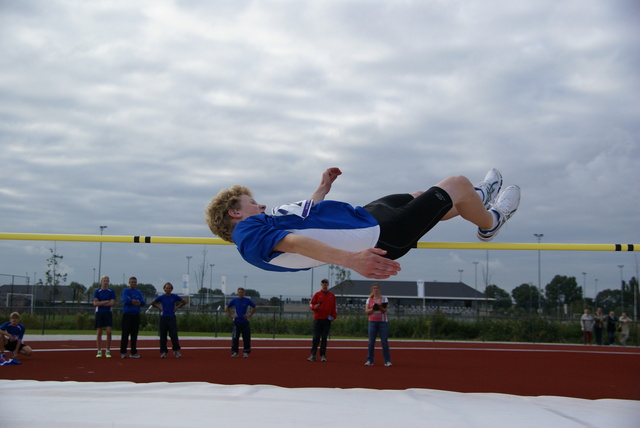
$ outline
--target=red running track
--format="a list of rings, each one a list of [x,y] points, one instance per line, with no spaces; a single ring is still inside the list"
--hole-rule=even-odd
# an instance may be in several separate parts
[[[300,387],[396,389],[420,388],[471,393],[500,393],[527,396],[560,396],[591,399],[625,399],[640,400],[640,348],[563,345],[400,341],[390,341],[393,367],[383,367],[380,347],[377,342],[375,366],[364,367],[367,341],[330,340],[327,354],[328,362],[307,362],[311,340],[254,339],[250,358],[230,358],[230,339],[181,339],[183,359],[176,359],[170,351],[168,359],[160,359],[157,339],[139,339],[140,359],[121,359],[117,346],[112,348],[112,359],[95,359],[95,341],[83,340],[61,341],[29,341],[36,350],[31,357],[22,357],[22,366],[0,366],[0,378],[47,381],[129,381],[141,383],[154,382],[206,382],[220,384],[265,384],[291,388]]]

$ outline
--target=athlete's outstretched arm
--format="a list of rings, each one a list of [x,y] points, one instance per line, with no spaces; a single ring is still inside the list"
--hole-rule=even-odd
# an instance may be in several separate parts
[[[367,278],[376,279],[385,279],[397,274],[401,269],[399,263],[393,260],[382,257],[387,252],[378,248],[371,248],[356,252],[337,249],[312,238],[292,234],[288,234],[274,247],[274,251],[299,254],[326,263],[338,265],[353,270]]]
[[[339,168],[333,167],[329,168],[323,172],[321,182],[317,189],[311,197],[314,203],[322,202],[331,189],[332,184],[338,176],[342,174]]]

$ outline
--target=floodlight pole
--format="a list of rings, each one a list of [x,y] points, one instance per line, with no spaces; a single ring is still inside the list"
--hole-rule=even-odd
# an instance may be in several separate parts
[[[542,297],[541,288],[541,253],[539,249],[538,252],[538,289],[539,293],[538,302],[538,314],[541,314],[542,310],[541,309],[541,300],[542,302],[541,295]],[[541,240],[541,239],[544,235],[543,234],[535,233],[534,235],[538,240],[538,244],[540,244]]]
[[[101,275],[101,269],[102,249],[102,240],[100,243],[99,258],[98,277],[98,281],[100,281]],[[103,230],[107,228],[107,226],[100,226],[99,225],[101,237],[103,234]]]

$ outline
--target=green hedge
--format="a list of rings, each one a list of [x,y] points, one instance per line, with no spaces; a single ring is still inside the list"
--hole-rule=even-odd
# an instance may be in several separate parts
[[[390,318],[390,338],[401,339],[452,341],[485,341],[508,342],[560,343],[582,343],[582,336],[579,321],[553,320],[534,318],[511,318],[485,317],[478,320],[440,314],[436,315]],[[41,314],[21,313],[21,322],[26,326],[29,334],[50,333],[59,330],[93,330],[94,311],[74,309],[70,311],[50,310]],[[304,318],[287,318],[277,313],[265,313],[257,313],[251,320],[252,333],[279,336],[312,336],[312,318],[308,315]],[[178,328],[180,332],[221,333],[230,333],[232,320],[223,313],[200,314],[192,312],[187,312],[178,316]],[[367,338],[367,318],[360,314],[355,315],[343,315],[334,321],[331,331],[332,337],[348,337]],[[141,330],[150,332],[157,331],[159,317],[157,313],[149,314],[142,313],[141,318]],[[632,323],[631,334],[627,346],[638,346],[640,330],[637,323]],[[121,315],[117,310],[114,314],[114,330],[120,330]],[[9,313],[0,313],[0,320],[8,320]]]

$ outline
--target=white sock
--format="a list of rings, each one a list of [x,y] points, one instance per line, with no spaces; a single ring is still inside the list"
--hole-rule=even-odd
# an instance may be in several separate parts
[[[484,192],[483,190],[479,188],[475,188],[475,190],[483,203],[485,202],[485,197]]]
[[[488,211],[492,214],[493,222],[492,227],[488,229],[485,229],[479,228],[480,230],[489,231],[494,229],[498,224],[498,217],[499,215],[495,210],[491,209]]]
[[[498,212],[493,209],[491,209],[490,212],[492,213],[493,217],[493,224],[492,229],[496,227],[498,224],[500,214]]]

